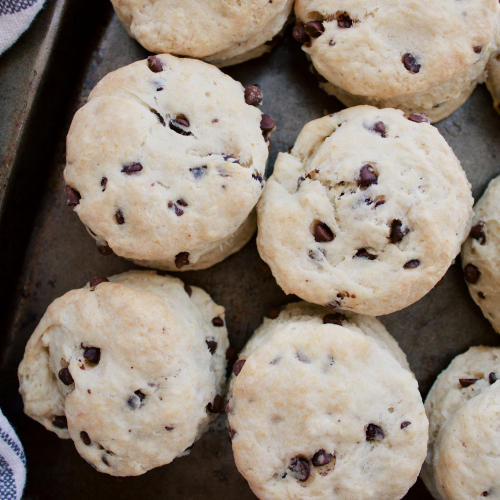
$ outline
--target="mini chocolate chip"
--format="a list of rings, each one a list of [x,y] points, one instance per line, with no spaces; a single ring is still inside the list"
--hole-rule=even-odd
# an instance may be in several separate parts
[[[229,432],[229,437],[231,441],[232,441],[235,435],[236,435],[236,431],[232,429],[230,429]]]
[[[175,256],[175,265],[177,269],[181,269],[184,266],[189,265],[189,255],[191,255],[187,252],[181,252]]]
[[[97,277],[92,280],[89,285],[90,285],[91,291],[92,291],[100,284],[105,282],[109,282],[109,280],[107,278],[103,277]]]
[[[59,371],[58,376],[59,378],[64,385],[68,386],[74,383],[74,381],[68,368],[63,368]]]
[[[430,117],[427,114],[423,113],[412,113],[406,118],[410,121],[417,123],[430,123],[431,121]]]
[[[56,427],[62,429],[68,428],[67,421],[67,417],[65,416],[54,416],[52,420],[52,424]]]
[[[483,493],[482,491],[482,496],[485,497],[489,496],[490,492],[488,491],[484,491]]]
[[[233,372],[235,376],[238,376],[240,373],[246,361],[245,359],[240,359],[236,361],[233,366]]]
[[[81,197],[80,193],[71,187],[69,186],[65,186],[66,196],[66,202],[68,206],[73,206],[73,207],[78,205],[81,198]]]
[[[415,259],[413,260],[411,260],[406,263],[405,263],[403,267],[406,269],[413,269],[419,267],[420,263],[420,261]]]
[[[330,242],[334,239],[334,235],[330,228],[324,223],[322,221],[315,225],[314,232],[315,241],[318,242]]]
[[[256,86],[247,86],[244,92],[244,96],[246,104],[254,106],[257,106],[261,104],[263,99],[263,94],[261,90]]]
[[[87,432],[83,431],[80,434],[81,439],[85,445],[90,446],[91,444],[91,440]]]
[[[498,379],[496,373],[492,372],[489,375],[489,383],[491,384],[495,383]]]
[[[346,316],[340,313],[330,313],[332,314],[328,314],[323,317],[323,324],[333,324],[341,326],[342,325],[342,321],[344,321],[347,319]]]
[[[343,11],[345,12],[339,12],[336,14],[337,24],[339,28],[347,29],[352,27],[353,23],[352,19],[350,17],[347,12]]]
[[[478,224],[474,225],[471,229],[470,233],[470,237],[477,240],[483,246],[486,240],[484,230],[484,222],[479,220]]]
[[[383,200],[376,202],[376,203],[374,208],[378,208],[377,207],[382,205],[385,204],[385,200]]]
[[[320,37],[325,30],[323,25],[321,22],[317,21],[310,21],[312,22],[307,22],[304,27],[305,32],[312,38],[316,38]]]
[[[261,184],[261,188],[263,188],[264,184],[263,178],[258,174],[252,174],[252,178],[256,180]]]
[[[184,129],[180,127],[183,127],[188,128],[190,125],[190,123],[186,116],[181,114],[182,115],[178,115],[175,119],[170,120],[169,124],[169,128],[179,134],[186,136],[192,135],[191,132],[183,130]]]
[[[474,47],[473,48],[473,49],[476,54],[480,54],[482,51],[482,46],[476,46]]]
[[[175,203],[171,201],[168,204],[168,208],[174,208],[174,213],[175,211],[176,216],[181,216],[184,214],[184,210],[183,210]]]
[[[222,395],[216,395],[214,399],[213,403],[208,403],[207,407],[206,407],[208,412],[211,413],[220,413],[222,412],[224,407]]]
[[[365,258],[369,260],[374,260],[378,257],[376,255],[372,254],[370,254],[367,250],[363,248],[364,249],[359,249],[353,258]]]
[[[200,166],[202,167],[197,167],[191,168],[189,169],[192,174],[194,175],[195,179],[198,179],[204,176],[206,172],[207,168],[207,166]]]
[[[483,292],[479,291],[478,294],[479,298],[484,299],[486,298]]]
[[[404,236],[408,234],[409,230],[409,228],[403,226],[402,222],[399,220],[393,220],[391,225],[391,229],[390,238],[391,242],[394,243],[398,242],[403,239]]]
[[[468,283],[475,284],[479,279],[481,274],[479,270],[475,265],[471,264],[467,264],[464,269],[464,273],[465,279]]]
[[[407,421],[403,421],[405,422],[402,422],[400,428],[403,429],[409,426],[410,424],[411,426],[411,422]]]
[[[475,379],[459,379],[459,382],[462,387],[462,388],[466,388],[476,383],[476,382],[478,379],[473,378]]]
[[[217,346],[217,342],[212,340],[206,340],[206,343],[210,352],[212,355],[216,352]]]
[[[84,358],[90,362],[97,364],[99,363],[101,354],[100,349],[101,348],[91,347],[87,347],[89,348],[85,348],[84,354]]]
[[[269,319],[276,319],[279,315],[282,309],[281,306],[280,308],[274,309],[265,314],[265,317]]]
[[[113,254],[113,250],[108,246],[110,245],[100,245],[97,241],[97,249],[100,254],[105,256]]]
[[[152,72],[157,73],[162,72],[164,68],[163,63],[158,57],[154,56],[149,56],[147,59],[147,63],[148,67]]]
[[[165,120],[164,119],[161,115],[160,113],[153,109],[151,109],[151,111],[158,119],[160,123],[164,126],[166,126]]]
[[[271,132],[276,127],[275,122],[272,117],[266,114],[263,114],[261,119],[260,128],[265,132]]]
[[[304,24],[300,22],[296,22],[292,32],[292,37],[300,43],[306,43],[310,41],[310,37],[307,33],[305,29]]]
[[[359,175],[358,181],[358,185],[362,190],[366,190],[370,186],[378,183],[378,176],[375,172],[373,166],[369,164],[365,164],[361,169]]]
[[[188,203],[183,199],[179,199],[178,201],[177,199],[177,204],[181,206],[186,207],[188,206]]]
[[[419,72],[421,67],[417,62],[415,57],[410,53],[407,53],[403,55],[402,61],[406,69],[411,73],[415,74]]]
[[[213,326],[218,327],[222,327],[224,326],[224,322],[222,318],[218,317],[214,317],[212,320],[212,322]]]
[[[223,155],[223,157],[224,161],[228,161],[227,162],[240,164],[239,160],[232,155]]]
[[[322,449],[317,452],[314,455],[312,459],[312,464],[316,467],[320,467],[326,465],[330,463],[333,456],[333,454],[328,453],[323,449]]]
[[[138,163],[134,163],[124,166],[121,171],[123,173],[130,175],[140,172],[143,168],[141,164],[137,162]]]
[[[190,298],[192,295],[192,290],[191,286],[190,286],[186,284],[184,284],[184,289]]]
[[[102,462],[108,466],[110,466],[110,464],[109,463],[106,455],[103,455],[102,458]]]
[[[145,399],[146,395],[140,390],[138,390],[133,393],[138,396],[141,402]]]
[[[167,426],[164,428],[168,431],[170,431],[174,430],[174,427],[171,427]]]
[[[291,460],[289,468],[294,474],[295,477],[298,481],[303,482],[307,481],[310,475],[310,467],[308,462],[304,458],[296,457]]]
[[[378,426],[374,424],[370,423],[365,428],[366,440],[368,441],[379,440],[384,439],[385,435],[382,429]]]
[[[162,91],[165,89],[163,87],[159,87],[155,90],[158,91]]]
[[[115,214],[115,220],[117,224],[121,225],[125,223],[125,219],[121,209],[118,209],[116,213]]]
[[[102,191],[103,193],[106,189],[108,180],[106,177],[103,177],[101,181],[101,182],[100,186],[101,184]]]
[[[387,136],[385,126],[386,125],[382,122],[380,121],[375,123],[372,129],[375,132],[381,135],[382,138],[386,138]]]

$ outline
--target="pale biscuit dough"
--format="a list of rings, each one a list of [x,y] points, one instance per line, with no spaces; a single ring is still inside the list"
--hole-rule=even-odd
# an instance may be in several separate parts
[[[321,323],[321,315],[329,311],[305,304],[291,304],[274,320],[265,320],[239,356],[245,362],[238,375],[232,377],[227,408],[234,455],[238,470],[247,480],[253,492],[262,500],[299,499],[321,498],[327,500],[353,499],[394,500],[402,498],[415,481],[425,456],[428,424],[416,380],[395,358],[405,356],[378,320],[350,314],[342,326]],[[306,468],[292,470],[296,458],[308,463]],[[317,462],[317,453],[330,456],[321,463]]]
[[[293,0],[210,0],[150,0],[145,4],[137,0],[112,0],[116,13],[130,35],[150,51],[160,53],[169,53],[206,59],[220,67],[239,63],[258,56],[270,50],[272,46],[265,43],[271,41],[283,28],[292,10]]]
[[[466,280],[472,297],[482,310],[484,315],[492,324],[496,331],[500,333],[500,257],[499,253],[500,245],[500,176],[490,182],[486,191],[474,207],[475,213],[472,224],[473,229],[462,247],[462,263]]]
[[[500,51],[497,51],[491,56],[487,66],[487,78],[486,83],[489,91],[491,93],[493,100],[495,110],[500,113]]]
[[[446,117],[466,100],[478,82],[484,81],[486,62],[499,43],[498,0],[480,0],[472,2],[448,2],[391,0],[383,2],[376,0],[297,0],[295,7],[298,20],[303,23],[321,21],[325,32],[304,45],[303,49],[311,58],[315,68],[330,84],[321,85],[327,92],[336,95],[345,105],[368,104],[380,107],[396,107],[408,112],[426,112],[434,122]],[[406,68],[402,60],[407,53],[414,58],[410,66],[414,72]],[[346,28],[342,21],[347,19],[351,26]]]
[[[301,132],[291,153],[279,153],[273,174],[268,181],[258,205],[258,249],[263,260],[268,263],[278,283],[287,294],[295,294],[305,300],[332,308],[347,309],[364,314],[375,315],[388,314],[412,304],[430,291],[442,277],[460,250],[460,245],[469,233],[473,201],[469,184],[458,160],[437,129],[427,123],[417,123],[408,119],[398,110],[359,106],[308,123]],[[370,164],[377,181],[363,187],[360,177],[365,166]],[[317,226],[327,225],[334,241],[317,240]],[[392,239],[399,223],[401,237]]]
[[[52,303],[28,342],[23,360],[19,367],[20,390],[26,414],[63,438],[72,438],[80,455],[98,470],[116,476],[139,475],[153,468],[169,463],[189,447],[204,433],[213,417],[206,406],[213,403],[217,394],[223,394],[228,343],[226,325],[216,326],[211,321],[224,322],[224,308],[215,304],[206,292],[193,286],[191,297],[180,280],[147,271],[131,271],[111,278],[92,289],[88,285],[82,289],[71,291]],[[85,348],[96,347],[100,349],[100,358],[96,364],[85,359]],[[63,384],[58,375],[62,368],[68,369],[74,382],[69,385]],[[66,415],[67,429],[54,425],[54,418]]]
[[[261,193],[268,148],[260,127],[262,111],[245,103],[243,87],[213,66],[197,60],[163,55],[155,57],[164,68],[158,72],[150,71],[147,61],[139,61],[107,75],[90,94],[88,103],[76,113],[67,138],[67,164],[64,174],[66,184],[77,191],[81,197],[75,211],[101,245],[108,244],[116,254],[147,266],[154,262],[155,267],[177,271],[176,258],[180,253],[188,253],[189,265],[183,265],[182,270],[202,269],[219,262],[242,247],[251,237],[255,229],[255,216],[250,215]],[[138,164],[142,170],[128,174],[123,170]],[[179,116],[181,124],[187,118],[188,127],[176,125]]]
[[[496,383],[496,377],[500,377],[500,348],[484,347],[473,347],[463,354],[456,357],[445,371],[441,373],[428,394],[425,404],[426,412],[429,419],[429,434],[428,453],[420,475],[435,498],[439,500],[466,500],[487,496],[491,498],[500,498],[500,482],[498,474],[500,463],[499,431],[500,411],[500,382]]]

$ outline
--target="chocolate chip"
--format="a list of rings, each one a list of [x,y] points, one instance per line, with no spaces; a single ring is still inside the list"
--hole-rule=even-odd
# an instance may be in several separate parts
[[[127,165],[122,168],[121,172],[127,174],[127,175],[131,175],[140,172],[143,168],[141,164],[139,163],[133,163],[128,165]]]
[[[162,72],[164,68],[163,63],[158,57],[154,56],[149,56],[147,59],[147,63],[148,67],[152,72],[157,73]]]
[[[242,369],[246,361],[245,359],[240,359],[235,362],[233,366],[233,372],[235,376],[238,376]]]
[[[304,24],[300,22],[296,22],[292,32],[292,36],[300,43],[306,43],[310,41],[310,38],[305,29]]]
[[[244,92],[244,96],[246,104],[254,106],[259,106],[262,102],[263,98],[263,94],[261,90],[256,86],[247,86]]]
[[[177,269],[181,269],[184,265],[189,265],[189,255],[191,255],[187,252],[181,252],[175,256],[175,265]]]
[[[403,421],[405,422],[402,422],[400,428],[403,429],[409,426],[410,424],[411,426],[411,422],[407,421]]]
[[[312,38],[316,38],[320,37],[325,30],[323,25],[321,22],[317,21],[310,21],[312,22],[307,22],[304,27],[305,32]]]
[[[212,355],[216,352],[217,346],[217,342],[212,340],[206,340],[206,343],[210,352]]]
[[[145,399],[146,395],[140,390],[138,390],[133,393],[138,396],[141,402]]]
[[[369,260],[374,260],[378,257],[376,255],[372,254],[370,254],[367,250],[363,248],[364,249],[359,249],[353,258],[365,258]]]
[[[94,278],[90,283],[90,286],[92,292],[99,284],[106,282],[110,282],[109,281],[107,278],[103,277],[96,277],[98,278]]]
[[[81,439],[85,445],[90,446],[91,444],[91,440],[87,432],[83,431],[80,434]]]
[[[164,126],[166,126],[165,120],[164,119],[161,115],[160,113],[153,109],[151,109],[151,111],[158,119],[160,123]]]
[[[206,172],[207,168],[207,166],[200,166],[202,167],[197,167],[191,168],[189,169],[192,174],[194,175],[195,179],[198,179],[204,176]]]
[[[222,318],[218,317],[214,317],[212,320],[212,322],[213,326],[218,327],[222,327],[224,326],[224,322]]]
[[[484,226],[484,222],[479,220],[478,224],[474,225],[471,229],[470,233],[470,237],[477,240],[481,245],[484,245],[486,238],[485,239]]]
[[[320,223],[317,223],[314,229],[314,233],[315,241],[318,242],[330,242],[334,239],[334,235],[330,228],[324,223],[322,222],[318,222]]]
[[[64,385],[68,386],[74,383],[74,381],[68,368],[63,368],[59,371],[58,376],[59,378]]]
[[[56,427],[62,429],[68,428],[67,419],[67,417],[65,416],[54,416],[52,420],[52,424]]]
[[[106,455],[103,455],[102,458],[102,462],[108,466],[110,466],[110,464],[109,463]]]
[[[268,133],[275,129],[275,122],[272,117],[266,114],[263,114],[261,120],[260,127],[263,131]]]
[[[323,317],[323,324],[333,324],[341,326],[342,325],[342,321],[344,321],[347,319],[346,316],[340,313],[330,313],[332,314],[328,314]]]
[[[283,308],[278,308],[273,310],[272,310],[265,314],[265,317],[269,319],[276,319],[279,315],[282,309]]]
[[[479,291],[478,294],[479,298],[484,299],[486,298],[483,292]]]
[[[73,207],[78,205],[81,198],[81,196],[79,192],[69,186],[65,186],[66,196],[66,202],[68,206],[73,206]]]
[[[370,186],[378,183],[378,176],[374,169],[372,165],[366,164],[361,168],[358,180],[358,185],[361,190],[365,190]]]
[[[336,16],[337,22],[338,27],[344,29],[351,28],[353,24],[353,22],[347,12],[337,12]]]
[[[386,125],[382,122],[380,121],[375,123],[372,129],[375,132],[381,135],[382,138],[386,138],[387,136],[385,126]]]
[[[192,295],[192,290],[191,286],[190,286],[186,284],[184,284],[184,289],[190,298]]]
[[[85,348],[84,354],[84,358],[90,362],[97,364],[99,363],[101,354],[100,349],[101,348],[91,347],[87,347],[89,348]]]
[[[184,214],[184,210],[183,210],[175,203],[171,201],[168,204],[168,208],[174,208],[174,213],[175,211],[176,216],[181,216]]]
[[[368,441],[379,440],[384,439],[385,435],[382,429],[378,426],[374,424],[370,423],[365,428],[366,440]]]
[[[476,383],[476,382],[478,379],[473,378],[475,379],[459,379],[459,382],[463,389],[470,386]]]
[[[239,160],[232,155],[223,155],[223,157],[224,161],[228,161],[227,162],[240,164]]]
[[[261,184],[261,188],[263,188],[264,184],[263,178],[258,174],[252,174],[252,178],[256,180]]]
[[[221,395],[216,395],[214,399],[213,403],[208,403],[207,407],[206,408],[209,413],[220,413],[223,411],[224,405],[223,399]]]
[[[171,427],[167,426],[164,428],[168,431],[173,431],[174,429],[174,427]]]
[[[491,384],[495,383],[498,379],[497,375],[493,372],[492,371],[489,375],[489,383]]]
[[[464,273],[465,279],[468,283],[475,284],[479,279],[481,274],[479,270],[475,265],[471,264],[467,264],[464,269]]]
[[[484,491],[483,493],[482,491],[482,496],[485,497],[489,496],[490,492],[491,491]]]
[[[419,72],[421,67],[417,62],[415,57],[410,53],[407,53],[403,55],[402,61],[406,69],[411,73],[415,74]]]
[[[431,121],[430,117],[427,114],[423,113],[412,113],[406,118],[410,121],[417,123],[430,123]]]
[[[482,51],[482,46],[476,46],[474,47],[473,48],[473,49],[476,54],[480,54]]]
[[[103,177],[101,181],[101,182],[100,186],[101,184],[102,191],[103,193],[106,189],[108,180],[106,177]]]
[[[409,228],[403,226],[402,222],[399,220],[393,220],[391,226],[390,240],[393,243],[399,242],[404,236],[408,234],[409,230]]]
[[[158,91],[162,91],[165,89],[163,87],[159,87],[155,90]]]
[[[416,268],[420,265],[420,261],[415,259],[413,260],[411,260],[406,263],[405,263],[403,267],[406,269],[412,269]]]
[[[333,456],[333,454],[331,454],[327,453],[324,449],[322,449],[315,453],[312,459],[312,464],[316,467],[320,467],[326,465],[330,463]]]
[[[108,246],[110,245],[100,245],[97,241],[97,249],[100,254],[105,256],[113,254],[113,250]]]
[[[289,468],[294,474],[293,474],[296,479],[301,482],[306,482],[310,475],[310,467],[308,462],[304,458],[296,457],[291,460]]]
[[[121,209],[118,209],[116,213],[115,214],[115,220],[117,224],[121,225],[125,223],[125,219]]]
[[[377,207],[382,205],[385,204],[385,200],[380,200],[382,201],[377,201],[374,208],[378,208]]]
[[[191,125],[188,119],[185,115],[181,114],[176,117],[176,118],[171,120],[169,124],[169,128],[179,134],[186,136],[192,135],[190,131],[186,131],[181,127],[187,128]]]

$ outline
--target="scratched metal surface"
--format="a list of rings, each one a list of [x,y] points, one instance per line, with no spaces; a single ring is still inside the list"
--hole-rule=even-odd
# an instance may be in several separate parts
[[[77,217],[64,203],[62,172],[65,159],[65,137],[73,113],[82,105],[93,86],[108,72],[147,56],[147,52],[128,36],[108,6],[100,16],[99,25],[92,28],[95,38],[90,59],[80,62],[85,65],[83,79],[78,83],[74,99],[60,128],[51,131],[59,140],[43,181],[39,186],[40,198],[25,248],[17,249],[24,262],[13,283],[7,328],[2,332],[0,358],[0,406],[17,429],[26,451],[29,471],[25,498],[34,500],[68,498],[122,499],[153,498],[174,500],[222,498],[244,500],[255,498],[235,467],[229,440],[225,432],[208,432],[193,448],[189,456],[135,478],[116,478],[98,473],[80,458],[71,441],[62,441],[23,414],[16,373],[26,342],[49,304],[70,289],[81,287],[93,277],[111,275],[135,267],[128,262],[115,256],[102,257]],[[424,396],[439,372],[457,355],[473,345],[500,345],[500,338],[492,329],[470,297],[457,261],[446,274],[444,285],[432,291],[420,301],[407,309],[381,318],[406,353]],[[259,84],[264,93],[263,111],[275,118],[278,128],[274,135],[270,164],[271,168],[278,151],[285,151],[291,146],[303,125],[310,120],[342,108],[339,102],[323,93],[308,70],[306,59],[288,30],[283,42],[271,54],[224,71],[245,85]],[[254,238],[242,251],[207,271],[178,273],[189,284],[201,286],[211,294],[215,301],[225,306],[231,342],[239,350],[268,311],[294,299],[281,291],[270,274],[263,271]],[[484,86],[480,86],[462,108],[437,126],[459,157],[470,181],[476,198],[481,195],[490,179],[500,173],[500,117],[492,110],[490,98]],[[424,500],[432,498],[419,480],[405,498]]]

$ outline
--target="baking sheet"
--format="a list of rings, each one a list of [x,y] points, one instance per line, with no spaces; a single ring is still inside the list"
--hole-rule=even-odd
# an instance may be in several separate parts
[[[73,113],[84,103],[91,89],[108,72],[145,57],[149,54],[129,36],[108,7],[107,24],[102,27],[102,15],[90,34],[98,34],[74,102],[67,110],[67,119],[60,129],[50,131],[60,137],[56,152],[49,166],[44,187],[25,254],[23,268],[17,277],[8,329],[2,333],[0,359],[0,406],[17,430],[24,445],[28,464],[28,479],[24,499],[110,499],[137,499],[148,498],[176,500],[255,499],[254,495],[235,467],[227,432],[208,432],[194,445],[190,455],[138,477],[118,478],[98,473],[79,456],[71,440],[63,441],[23,414],[16,372],[27,341],[49,304],[68,290],[81,287],[94,277],[111,275],[136,267],[114,255],[106,257],[100,255],[77,216],[65,205],[63,171],[65,159],[65,138]],[[445,276],[444,285],[433,290],[419,302],[402,311],[380,318],[405,352],[418,379],[423,398],[438,374],[457,355],[473,345],[500,345],[500,339],[470,297],[457,260]],[[268,169],[272,167],[278,151],[286,151],[294,142],[303,125],[312,119],[340,110],[343,106],[320,89],[299,46],[293,39],[289,27],[281,44],[270,55],[223,70],[244,85],[258,84],[264,93],[263,111],[276,119],[277,129],[272,138],[273,145]],[[240,350],[267,312],[297,298],[283,294],[272,276],[264,271],[253,239],[240,252],[208,270],[175,274],[189,284],[203,287],[216,302],[225,306],[231,344]],[[492,178],[500,173],[500,116],[493,111],[490,96],[481,84],[464,106],[437,126],[461,161],[477,199]],[[424,500],[432,498],[419,479],[405,498]]]

